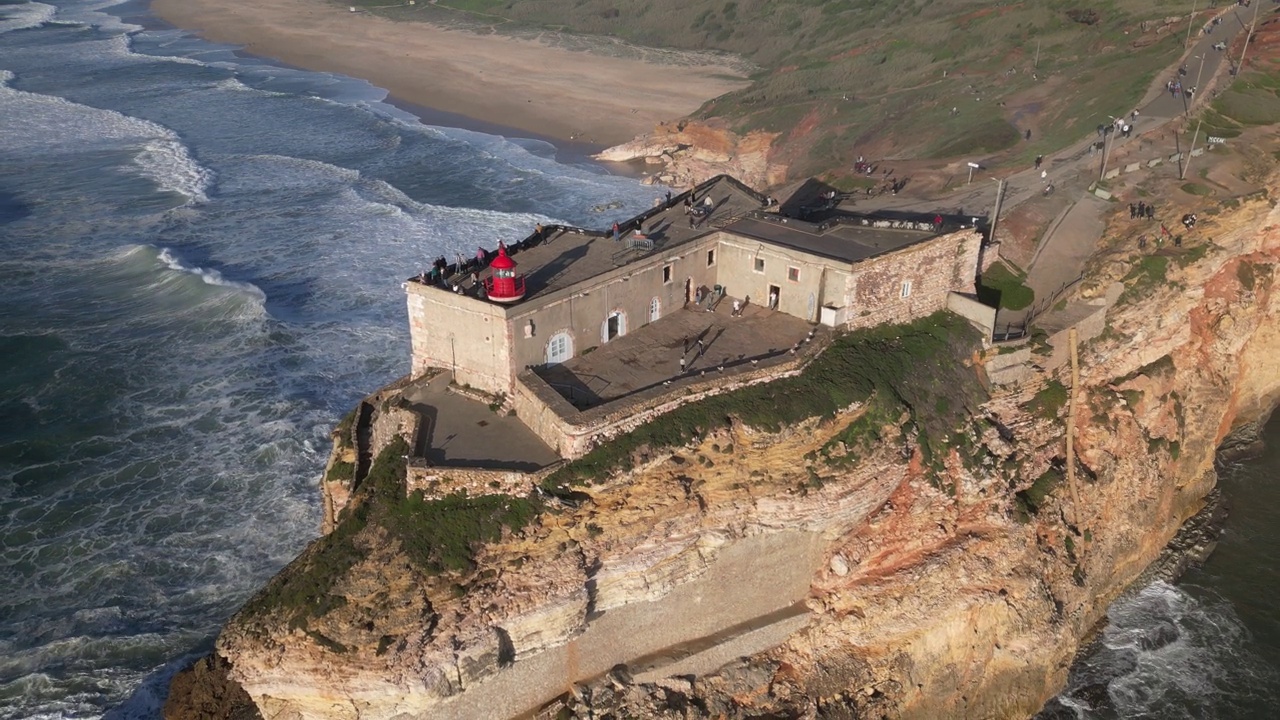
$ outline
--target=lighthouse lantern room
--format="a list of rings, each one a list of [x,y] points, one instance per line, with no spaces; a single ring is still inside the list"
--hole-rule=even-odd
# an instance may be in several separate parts
[[[491,263],[492,276],[485,280],[484,285],[488,299],[495,302],[504,303],[513,303],[522,299],[526,292],[524,276],[517,273],[517,265],[507,254],[505,247],[499,247],[498,254]]]

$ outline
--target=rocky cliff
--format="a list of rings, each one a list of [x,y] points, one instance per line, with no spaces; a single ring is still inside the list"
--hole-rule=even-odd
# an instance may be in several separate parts
[[[683,120],[658,125],[653,131],[624,144],[609,148],[596,155],[598,160],[614,162],[640,161],[661,168],[651,177],[654,181],[677,187],[689,187],[720,174],[732,175],[751,187],[777,187],[787,180],[788,165],[776,158],[774,144],[779,134],[760,131],[740,135],[728,129],[722,121]]]
[[[1274,283],[1280,255],[1280,214],[1261,196],[1201,222],[1200,236],[1152,255],[1116,254],[1098,267],[1082,294],[1108,298],[1103,331],[1080,344],[1076,387],[1062,336],[1032,347],[1030,377],[1012,388],[984,388],[983,361],[1000,350],[958,357],[948,369],[925,364],[911,377],[938,390],[934,396],[897,393],[906,404],[881,402],[889,387],[826,416],[770,432],[737,421],[682,448],[634,456],[635,467],[583,488],[477,547],[472,562],[422,564],[420,548],[351,510],[227,625],[217,642],[216,657],[175,680],[168,717],[226,717],[227,697],[247,697],[269,718],[509,717],[534,712],[560,717],[1027,717],[1063,684],[1072,657],[1112,600],[1150,564],[1213,488],[1215,451],[1232,432],[1265,419],[1280,397],[1280,296]],[[1067,468],[1067,425],[1074,431],[1075,467]],[[941,432],[924,417],[960,419]],[[191,696],[210,686],[218,690],[213,701]]]

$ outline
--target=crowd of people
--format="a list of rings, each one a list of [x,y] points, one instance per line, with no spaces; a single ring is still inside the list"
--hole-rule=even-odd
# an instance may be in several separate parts
[[[1155,206],[1140,200],[1137,204],[1129,203],[1129,211],[1131,219],[1155,219]]]
[[[479,297],[484,297],[485,289],[479,274],[489,264],[490,252],[481,246],[477,250],[473,258],[468,259],[461,253],[456,253],[452,267],[444,255],[435,259],[429,269],[423,271],[412,279],[424,285],[433,285],[458,294],[473,294]],[[464,278],[469,278],[469,286],[464,286]],[[498,242],[500,248],[505,247],[503,241]]]

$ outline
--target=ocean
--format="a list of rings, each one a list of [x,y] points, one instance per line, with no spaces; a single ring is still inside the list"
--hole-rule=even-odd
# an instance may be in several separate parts
[[[602,228],[651,206],[656,191],[542,142],[423,124],[365,81],[278,66],[159,25],[142,4],[92,0],[0,1],[0,718],[157,718],[164,685],[180,665],[209,650],[221,623],[319,532],[318,483],[334,423],[365,394],[408,372],[410,355],[402,282],[435,260],[524,237],[537,223],[562,222]]]
[[[1113,604],[1096,648],[1072,668],[1067,688],[1038,716],[1040,720],[1115,720],[1137,718],[1160,720],[1256,720],[1275,717],[1280,703],[1280,617],[1274,601],[1280,593],[1280,414],[1276,415],[1264,430],[1265,448],[1261,455],[1218,467],[1220,488],[1228,505],[1227,521],[1217,548],[1202,566],[1191,569],[1175,586],[1157,580]]]
[[[317,534],[320,517],[317,485],[334,423],[363,395],[409,370],[409,350],[401,282],[435,259],[521,237],[540,221],[603,227],[651,206],[654,191],[539,141],[424,124],[364,81],[282,67],[159,25],[141,4],[100,0],[16,3],[0,0],[0,718],[156,718],[167,681],[180,666],[209,650],[222,621]],[[1223,486],[1233,511],[1218,552],[1177,586],[1155,583],[1114,606],[1098,653],[1077,665],[1059,709],[1080,718],[1266,718],[1280,700],[1280,619],[1270,603],[1280,590],[1280,482],[1280,423],[1271,424],[1267,455],[1224,469]]]

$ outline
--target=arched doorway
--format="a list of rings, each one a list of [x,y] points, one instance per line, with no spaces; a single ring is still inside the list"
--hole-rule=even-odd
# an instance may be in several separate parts
[[[546,352],[546,363],[549,365],[559,364],[567,361],[573,357],[573,344],[571,335],[566,331],[562,331],[553,335],[547,343]]]
[[[606,318],[601,327],[601,343],[608,342],[615,338],[626,334],[627,330],[626,317],[625,313],[621,311],[612,311]]]

